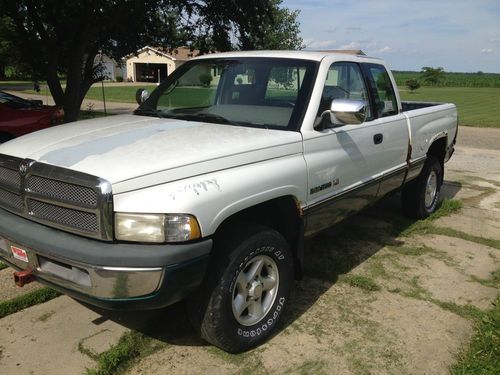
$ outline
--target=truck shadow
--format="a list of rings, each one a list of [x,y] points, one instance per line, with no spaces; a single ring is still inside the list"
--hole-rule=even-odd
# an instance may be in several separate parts
[[[303,279],[296,282],[287,309],[275,333],[276,335],[294,322],[310,309],[322,295],[338,282],[341,276],[348,273],[387,246],[401,246],[400,233],[416,222],[403,216],[400,203],[401,195],[398,193],[382,200],[369,209],[324,232],[306,243],[305,262]],[[199,338],[189,322],[184,303],[178,303],[167,308],[154,311],[123,312],[103,311],[94,307],[87,306],[103,316],[94,323],[109,319],[129,328],[172,345],[185,346],[205,346],[209,344]],[[446,182],[442,189],[441,198],[453,199],[461,189],[461,184],[456,182]]]

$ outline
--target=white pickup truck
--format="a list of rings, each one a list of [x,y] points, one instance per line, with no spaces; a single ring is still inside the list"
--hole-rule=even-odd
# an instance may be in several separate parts
[[[401,189],[403,210],[419,219],[435,211],[443,178],[444,164],[453,153],[457,130],[457,112],[454,104],[401,102],[394,80],[382,59],[340,53],[259,51],[215,54],[194,58],[176,70],[130,115],[115,116],[62,125],[16,139],[0,146],[0,258],[16,270],[15,280],[20,286],[35,279],[75,298],[108,309],[149,309],[163,307],[187,297],[191,319],[203,338],[229,352],[238,352],[257,345],[268,337],[285,310],[293,280],[301,275],[304,239],[365,208],[391,192]]]

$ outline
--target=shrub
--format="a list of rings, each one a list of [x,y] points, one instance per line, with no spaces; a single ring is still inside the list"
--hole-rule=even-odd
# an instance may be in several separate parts
[[[411,92],[413,92],[419,88],[420,88],[420,83],[415,79],[410,79],[405,82],[405,84]]]
[[[211,82],[213,78],[210,73],[204,73],[199,76],[199,80],[204,87],[209,87]]]
[[[123,80],[124,80],[122,76],[116,76],[115,78],[116,82],[123,82]]]

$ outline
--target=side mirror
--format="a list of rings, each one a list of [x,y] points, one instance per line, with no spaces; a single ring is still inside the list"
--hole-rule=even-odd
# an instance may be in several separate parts
[[[38,107],[42,107],[43,105],[43,101],[41,100],[32,100],[34,99],[30,100],[30,101],[34,106]]]
[[[143,89],[138,89],[136,92],[136,102],[140,105],[144,103],[148,98],[149,97],[149,93],[147,90]]]
[[[330,110],[329,110],[331,122],[333,124],[351,124],[356,125],[360,124],[364,122],[366,118],[366,110],[367,105],[366,101],[357,99],[334,99],[331,104]]]

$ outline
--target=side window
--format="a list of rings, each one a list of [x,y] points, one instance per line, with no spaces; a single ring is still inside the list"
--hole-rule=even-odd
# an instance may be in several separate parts
[[[369,74],[369,78],[373,87],[373,93],[378,117],[383,117],[398,114],[397,99],[390,78],[384,66],[369,64],[367,70]]]
[[[348,62],[338,62],[331,65],[328,72],[324,87],[318,112],[318,117],[320,117],[322,113],[330,108],[331,102],[335,99],[356,99],[365,100],[367,105],[367,121],[372,119],[372,114],[365,84],[360,68],[357,64]]]

